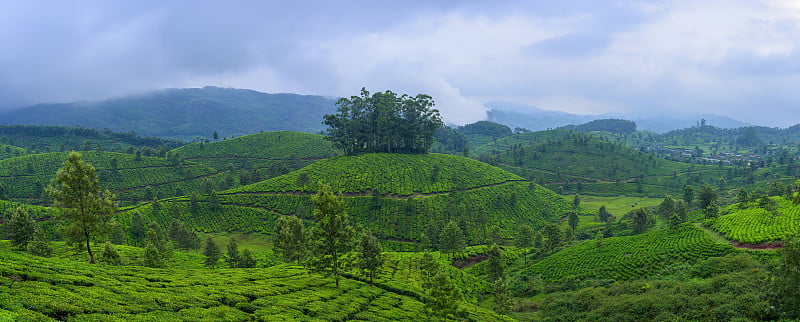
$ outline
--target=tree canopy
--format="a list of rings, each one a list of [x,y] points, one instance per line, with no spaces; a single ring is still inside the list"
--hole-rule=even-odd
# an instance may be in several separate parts
[[[379,152],[392,153],[414,153],[418,154],[427,153],[433,141],[433,135],[443,124],[438,110],[432,108],[435,104],[430,96],[423,94],[419,94],[413,97],[406,94],[400,95],[390,91],[371,93],[362,87],[360,96],[353,96],[349,98],[342,98],[337,101],[338,113],[325,115],[323,123],[328,126],[328,139],[332,141],[348,155]]]
[[[116,207],[110,192],[101,190],[98,177],[93,166],[84,162],[81,155],[76,152],[72,152],[47,189],[48,194],[53,198],[55,206],[61,209],[61,216],[69,221],[69,225],[63,228],[62,232],[67,238],[68,244],[85,243],[86,249],[90,257],[89,262],[94,264],[95,258],[91,248],[91,241],[93,236],[104,231],[105,227],[105,217],[112,215]]]

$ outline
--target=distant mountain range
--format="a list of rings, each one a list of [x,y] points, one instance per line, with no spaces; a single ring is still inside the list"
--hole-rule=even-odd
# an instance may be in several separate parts
[[[269,94],[251,90],[211,87],[181,89],[166,89],[146,94],[109,99],[98,101],[35,105],[11,111],[0,113],[0,124],[21,124],[78,126],[122,132],[133,131],[140,135],[176,139],[191,140],[197,137],[210,138],[216,131],[220,137],[229,137],[265,131],[290,130],[308,132],[317,132],[323,129],[322,116],[335,111],[335,99],[320,96],[289,94]]]
[[[518,127],[534,131],[553,129],[570,125],[577,125],[600,119],[624,119],[636,122],[637,130],[645,130],[660,133],[695,126],[702,120],[706,120],[706,124],[722,128],[736,128],[750,126],[750,124],[724,116],[705,114],[701,114],[693,116],[651,116],[647,117],[612,114],[588,115],[573,114],[565,112],[545,110],[536,107],[504,103],[489,103],[488,121],[506,125],[513,129]]]
[[[48,125],[77,126],[128,133],[132,131],[139,135],[191,141],[197,138],[203,139],[211,138],[216,131],[220,138],[238,136],[260,132],[287,130],[314,133],[323,130],[322,116],[336,112],[335,98],[314,95],[282,94],[268,94],[252,90],[214,87],[207,86],[202,88],[166,89],[144,94],[127,96],[97,101],[47,104],[40,104],[0,113],[0,125]],[[660,133],[695,126],[704,118],[707,124],[722,128],[736,128],[750,125],[727,117],[712,115],[700,115],[689,117],[632,117],[621,115],[581,115],[540,109],[535,107],[500,103],[489,103],[488,121],[506,125],[513,129],[518,127],[536,131],[586,123],[594,120],[611,118],[635,121],[638,129]]]

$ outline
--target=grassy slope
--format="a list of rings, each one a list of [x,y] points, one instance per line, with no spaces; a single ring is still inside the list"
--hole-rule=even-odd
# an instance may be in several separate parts
[[[589,240],[559,251],[532,265],[521,272],[526,275],[538,274],[545,280],[560,280],[570,277],[581,279],[589,278],[608,279],[621,279],[638,278],[657,272],[671,264],[681,262],[692,262],[714,256],[720,256],[733,250],[732,246],[717,242],[708,236],[706,232],[690,224],[684,224],[677,232],[667,229],[655,230],[639,235],[607,238],[599,241]]]
[[[186,144],[182,142],[150,137],[142,137],[132,133],[122,133],[78,127],[72,127],[45,125],[0,125],[0,144],[8,144],[32,151],[44,152],[59,151],[63,148],[67,151],[73,150],[82,151],[86,141],[91,142],[93,151],[99,145],[106,151],[123,152],[129,148],[138,150],[144,147],[155,149],[161,146],[173,148]]]
[[[796,205],[781,197],[771,197],[779,205],[774,213],[757,206],[755,202],[749,203],[745,209],[740,209],[738,204],[730,206],[726,209],[732,213],[716,218],[711,227],[724,235],[729,239],[745,243],[760,243],[782,241],[788,236],[796,236],[800,231],[800,205]]]
[[[204,164],[216,169],[226,169],[230,164],[239,169],[267,169],[277,164],[282,164],[294,171],[317,160],[336,156],[342,153],[329,141],[325,140],[323,135],[298,132],[283,131],[252,134],[211,143],[197,143],[184,146],[171,151],[182,158]]]
[[[109,152],[88,152],[81,152],[85,161],[97,168],[102,187],[111,191],[121,200],[147,200],[146,196],[150,194],[164,196],[176,195],[198,190],[201,178],[213,175],[218,171],[209,167],[190,162],[176,162],[164,158],[146,157],[136,160],[135,155]],[[34,202],[41,202],[44,190],[67,158],[66,152],[29,155],[0,160],[0,182],[5,188],[5,195],[11,199],[27,199]],[[116,171],[112,165],[113,158],[117,160]]]
[[[0,144],[0,159],[5,159],[17,156],[19,156],[27,154],[27,150],[24,149],[19,147],[10,145]]]
[[[540,183],[551,189],[564,189],[564,193],[578,193],[604,195],[635,194],[643,195],[662,195],[666,193],[678,194],[687,182],[694,181],[714,182],[725,171],[711,166],[701,166],[665,160],[608,140],[568,130],[554,130],[519,134],[498,140],[477,150],[484,152],[478,156],[479,159]]]
[[[296,215],[311,220],[312,198],[318,181],[333,183],[334,190],[344,191],[346,209],[354,221],[373,231],[377,236],[388,239],[416,240],[424,230],[433,225],[442,226],[449,220],[463,221],[470,240],[477,242],[486,236],[491,225],[498,225],[509,236],[523,223],[538,226],[555,220],[568,209],[568,205],[561,197],[546,189],[523,181],[519,177],[491,166],[466,158],[439,154],[419,155],[384,154],[369,154],[353,157],[340,157],[320,161],[300,170],[262,182],[218,193],[219,205],[215,208],[208,195],[199,195],[194,205],[188,196],[162,202],[162,209],[155,213],[149,205],[130,210],[121,216],[123,223],[131,212],[138,211],[167,224],[170,217],[178,217],[192,227],[202,231],[243,231],[272,232],[278,215]],[[299,184],[303,175],[307,178],[307,184]],[[439,169],[439,175],[433,176],[435,167]]]
[[[320,321],[343,320],[385,321],[408,320],[426,320],[427,313],[421,300],[420,273],[417,267],[418,254],[389,254],[385,268],[373,286],[356,279],[344,278],[339,288],[335,287],[332,279],[313,274],[302,268],[285,264],[266,268],[244,269],[213,269],[181,267],[170,269],[155,269],[133,266],[89,265],[74,257],[41,258],[9,251],[7,242],[0,242],[0,256],[4,264],[0,269],[0,280],[6,290],[0,294],[0,319],[65,320],[143,321],[148,320],[171,321],[235,321],[250,320],[273,321]],[[461,306],[468,321],[500,321],[509,319],[464,301]],[[172,264],[193,266],[201,262],[203,256],[177,252]],[[450,267],[456,283],[464,289],[480,282]],[[138,248],[118,246],[127,263],[137,258],[142,251]],[[10,275],[22,279],[11,286]]]

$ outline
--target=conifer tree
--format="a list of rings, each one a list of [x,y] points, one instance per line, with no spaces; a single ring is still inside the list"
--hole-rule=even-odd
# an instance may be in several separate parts
[[[384,258],[382,252],[380,244],[377,239],[377,238],[365,232],[362,232],[361,237],[358,258],[358,266],[370,280],[370,284],[372,284],[374,278],[378,273],[384,262]]]
[[[782,248],[779,250],[780,258],[779,266],[776,271],[773,287],[775,291],[777,306],[783,314],[783,318],[790,319],[800,319],[800,288],[797,287],[800,285],[800,241],[795,237],[789,237],[783,244]]]
[[[465,238],[462,230],[455,221],[449,221],[444,227],[441,232],[439,239],[440,244],[439,248],[441,252],[453,255],[454,253],[463,251],[466,245]]]
[[[524,262],[527,262],[527,252],[529,247],[533,246],[533,235],[532,230],[530,226],[525,224],[519,225],[519,230],[517,236],[515,240],[515,245],[523,250],[523,256]]]
[[[487,269],[490,280],[495,281],[505,279],[505,264],[503,261],[502,256],[503,252],[501,248],[495,244],[491,248],[488,255],[488,264]]]
[[[147,223],[140,213],[134,212],[131,217],[131,221],[130,232],[132,244],[136,246],[142,246],[145,240],[147,232]]]
[[[104,249],[99,259],[101,261],[113,265],[121,265],[121,259],[114,246],[111,242],[106,242]]]
[[[339,285],[339,272],[342,256],[352,250],[353,244],[354,229],[350,226],[347,214],[344,209],[344,203],[341,198],[333,194],[329,185],[319,183],[319,192],[311,198],[314,205],[313,214],[318,224],[311,230],[311,236],[310,240],[312,257],[311,265],[313,269],[334,276],[337,288]]]
[[[227,246],[227,252],[225,260],[229,265],[229,267],[234,268],[238,267],[238,264],[240,260],[240,254],[238,249],[238,245],[235,240],[236,239],[231,238]]]
[[[238,267],[243,268],[251,268],[256,267],[257,262],[256,260],[249,249],[245,249],[243,250],[242,250],[240,258],[239,257]]]
[[[459,312],[459,302],[462,298],[461,293],[454,283],[452,281],[449,275],[446,271],[440,271],[432,278],[432,286],[428,293],[430,299],[425,308],[433,315],[438,317],[446,321],[451,316],[456,316]]]
[[[62,229],[62,233],[66,238],[67,244],[71,245],[84,243],[89,256],[89,263],[95,263],[95,257],[91,247],[92,238],[105,230],[105,218],[113,214],[116,207],[110,192],[101,190],[98,178],[94,167],[84,162],[80,154],[76,152],[71,152],[63,166],[58,171],[55,177],[46,191],[54,201],[55,206],[61,209],[61,217],[69,223]]]
[[[204,262],[205,266],[215,268],[221,256],[221,251],[212,238],[210,236],[206,238],[205,243],[203,255],[205,256]]]
[[[27,245],[27,250],[29,253],[37,256],[48,257],[53,254],[53,249],[41,228],[37,225],[35,225],[34,230],[34,234],[32,239]]]
[[[307,251],[308,238],[302,220],[294,216],[282,216],[277,220],[275,238],[273,242],[273,247],[274,251],[282,256],[285,261],[290,262],[295,261],[299,264],[301,260],[305,258]]]
[[[578,228],[577,227],[579,223],[579,217],[577,213],[578,212],[572,212],[569,214],[568,221],[568,226],[572,228],[574,230],[573,231]]]
[[[15,208],[9,209],[7,216],[11,218],[8,223],[8,228],[10,237],[11,245],[21,249],[25,249],[30,241],[32,240],[36,229],[36,224],[25,209],[20,205]]]

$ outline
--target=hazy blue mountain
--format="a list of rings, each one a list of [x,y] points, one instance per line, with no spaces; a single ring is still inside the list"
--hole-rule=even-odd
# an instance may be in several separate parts
[[[623,119],[633,121],[637,124],[637,129],[661,133],[677,129],[681,129],[697,125],[702,119],[706,119],[706,124],[722,128],[736,128],[750,126],[750,124],[725,116],[705,114],[685,116],[650,116],[609,114],[589,115],[573,114],[565,112],[545,110],[536,107],[517,104],[503,103],[487,103],[491,110],[487,113],[489,121],[506,125],[513,129],[518,127],[536,131],[550,129],[572,125],[578,125],[601,119]]]
[[[7,112],[0,113],[0,124],[22,124],[79,126],[123,132],[133,131],[140,135],[190,140],[196,137],[209,138],[216,130],[220,137],[236,136],[263,131],[289,130],[307,132],[317,132],[325,128],[321,123],[323,115],[335,112],[335,99],[320,96],[289,94],[269,94],[251,90],[212,87],[181,89],[166,89],[145,94],[98,101],[35,105]]]

